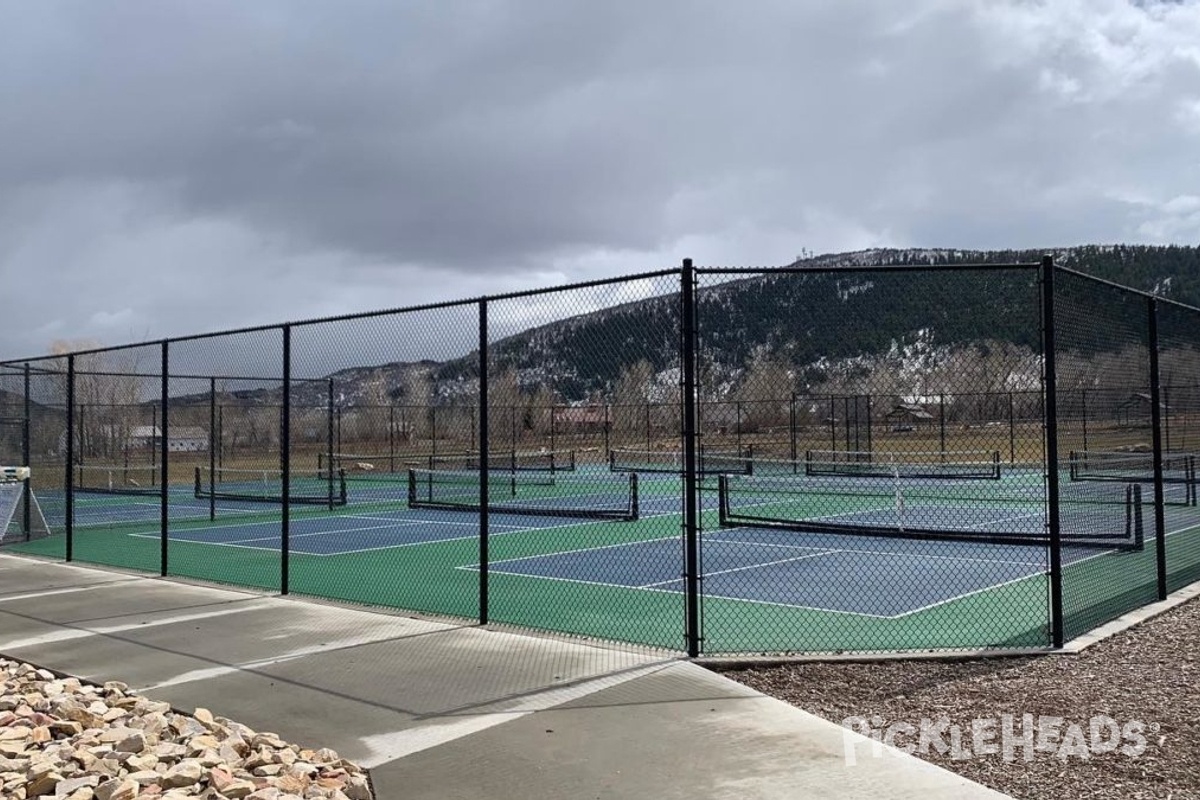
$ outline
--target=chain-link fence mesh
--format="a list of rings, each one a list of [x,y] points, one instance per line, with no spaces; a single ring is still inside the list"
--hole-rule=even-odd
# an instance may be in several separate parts
[[[276,591],[282,587],[281,566],[282,422],[283,331],[277,328],[260,331],[200,337],[170,343],[169,373],[176,376],[171,385],[176,388],[169,404],[168,445],[172,479],[167,537],[167,574]]]
[[[70,434],[69,484],[72,490],[72,555],[74,560],[158,574],[161,563],[160,539],[163,484],[169,480],[161,461],[162,417],[162,351],[160,345],[144,345],[73,356],[72,427]]]
[[[506,510],[490,517],[488,578],[490,619],[527,626],[674,648],[684,647],[682,561],[682,457],[679,283],[677,274],[488,301],[488,463],[497,479],[489,486],[493,508]],[[549,324],[575,317],[584,309],[590,312],[587,325]],[[525,331],[531,318],[542,324]]]
[[[1180,494],[1179,483],[1187,484],[1195,475],[1195,461],[1200,455],[1200,311],[1172,303],[1160,302],[1156,304],[1161,415],[1161,445],[1164,468],[1164,500]],[[1167,591],[1173,591],[1200,579],[1200,510],[1193,491],[1192,504],[1164,503],[1165,525],[1165,555]],[[1185,468],[1183,476],[1177,473],[1179,465]]]
[[[0,539],[9,551],[701,653],[1007,649],[1058,644],[1200,577],[1197,457],[1200,441],[1200,311],[1044,265],[760,270],[684,269],[465,302],[196,337],[0,365],[0,464],[31,466],[29,489],[44,527],[15,515]]]
[[[1059,512],[1062,541],[1062,607],[1064,636],[1069,639],[1157,597],[1153,502],[1154,462],[1152,415],[1150,302],[1143,295],[1075,273],[1059,271],[1054,279],[1055,365],[1060,408],[1058,438]],[[1184,503],[1193,486],[1182,482],[1165,493],[1169,501]],[[1111,546],[1088,549],[1076,545],[1107,542]],[[1085,440],[1082,419],[1089,421]]]
[[[1029,417],[1027,394],[1040,394],[1037,271],[1021,268],[988,270],[784,272],[765,276],[703,271],[698,300],[703,585],[704,651],[860,651],[1033,646],[1049,643],[1042,426],[1016,423]]]
[[[480,605],[478,572],[465,567],[479,561],[479,520],[476,514],[450,514],[410,509],[410,470],[426,469],[443,458],[466,464],[472,457],[479,393],[478,366],[478,303],[463,303],[428,309],[295,326],[292,331],[293,374],[318,379],[310,385],[320,393],[306,398],[294,384],[292,417],[293,461],[304,440],[311,451],[298,457],[304,470],[315,470],[319,494],[345,483],[345,505],[313,506],[293,519],[291,536],[290,587],[294,592],[457,617],[477,618]],[[296,407],[310,409],[309,423],[298,428]],[[328,430],[325,409],[332,410],[332,433]],[[332,376],[327,385],[320,385],[320,376]]]

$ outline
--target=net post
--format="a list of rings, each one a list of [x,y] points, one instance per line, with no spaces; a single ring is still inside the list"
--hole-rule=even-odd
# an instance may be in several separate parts
[[[281,539],[280,566],[280,595],[289,594],[290,519],[290,456],[291,402],[291,360],[292,330],[291,325],[283,325],[282,330],[282,407],[280,423],[280,443],[281,497],[282,502],[280,527]]]
[[[479,624],[486,625],[489,619],[489,488],[487,456],[483,455],[479,464],[480,485],[479,492],[479,540],[478,544],[479,578]],[[490,453],[489,359],[488,346],[488,304],[485,298],[479,301],[478,319],[479,359],[479,448],[481,454]],[[436,447],[436,434],[434,440]]]
[[[728,476],[723,474],[718,476],[718,523],[720,527],[727,527],[729,515],[728,482]]]
[[[162,478],[159,482],[160,496],[160,576],[165,577],[168,573],[169,525],[169,393],[169,340],[163,340],[161,346],[160,392],[161,418],[161,430],[159,438],[160,462]]]
[[[683,387],[684,513],[683,518],[685,546],[685,559],[686,649],[689,657],[697,657],[700,653],[702,638],[699,601],[700,590],[697,497],[696,361],[696,305],[695,290],[696,278],[692,259],[683,259],[681,274],[681,356]]]
[[[217,430],[216,415],[217,404],[216,399],[216,377],[210,377],[209,382],[210,396],[209,419],[209,446],[208,450],[209,472],[211,476],[216,473],[216,450],[218,446],[219,431]],[[209,521],[215,521],[216,515],[215,496],[209,496]],[[200,468],[196,467],[196,489],[199,493],[200,485]]]
[[[66,417],[66,456],[64,509],[65,547],[64,559],[69,562],[73,560],[74,518],[74,462],[76,457],[75,444],[75,356],[71,354],[67,356]]]
[[[1042,257],[1040,268],[1040,278],[1044,405],[1045,467],[1047,494],[1047,520],[1049,544],[1049,579],[1051,643],[1055,649],[1061,649],[1065,642],[1063,607],[1061,532],[1058,461],[1058,420],[1055,318],[1055,267],[1052,255]]]
[[[1154,519],[1156,542],[1156,569],[1158,600],[1165,600],[1168,593],[1167,568],[1165,546],[1165,526],[1162,424],[1159,350],[1158,303],[1155,297],[1149,296],[1147,300],[1148,307],[1149,365],[1153,465],[1154,489]]]
[[[640,519],[640,505],[638,476],[636,472],[631,472],[629,476],[630,506],[630,516],[627,518],[632,521]]]

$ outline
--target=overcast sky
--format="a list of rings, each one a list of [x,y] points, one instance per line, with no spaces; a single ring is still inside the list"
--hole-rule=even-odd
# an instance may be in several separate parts
[[[104,344],[460,297],[674,266],[686,255],[703,265],[786,264],[804,249],[820,253],[880,246],[1037,247],[1103,242],[1196,243],[1200,238],[1200,0],[739,0],[580,0],[274,1],[0,0],[0,287],[5,328],[0,358],[43,353],[53,339],[89,339]]]

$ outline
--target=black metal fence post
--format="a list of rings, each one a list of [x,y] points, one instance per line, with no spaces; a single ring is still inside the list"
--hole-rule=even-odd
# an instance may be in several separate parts
[[[835,452],[838,448],[837,446],[836,423],[836,402],[832,394],[829,398],[829,426],[831,450]]]
[[[488,305],[485,299],[479,301],[479,448],[481,455],[479,462],[480,483],[479,496],[480,507],[479,518],[479,624],[484,625],[488,623],[489,615],[489,552],[489,470],[490,451],[488,341]]]
[[[73,561],[74,505],[74,464],[76,456],[75,449],[75,355],[67,356],[66,416],[65,469],[64,496],[65,561]]]
[[[744,452],[742,446],[742,401],[735,401],[735,411],[736,415],[735,430],[735,452],[740,456]]]
[[[946,456],[946,402],[944,393],[939,393],[939,435],[941,459],[944,463]]]
[[[218,403],[217,410],[217,467],[223,467],[225,459],[224,446],[223,426],[224,412],[224,406]]]
[[[168,574],[169,524],[169,487],[170,483],[169,464],[169,342],[165,339],[161,345],[160,395],[161,415],[161,426],[159,439],[160,469],[160,576],[164,577]]]
[[[646,451],[648,452],[653,451],[651,435],[651,407],[649,399],[647,397],[645,404],[645,421],[645,439]]]
[[[329,498],[328,505],[328,510],[333,512],[335,504],[335,474],[340,467],[340,461],[336,460],[334,454],[334,380],[330,378],[327,384],[327,434],[326,449],[327,471],[327,482]],[[394,472],[394,462],[389,458],[389,471]]]
[[[215,378],[209,378],[210,401],[209,416],[209,443],[208,448],[210,479],[215,481],[217,449],[220,445],[220,433],[217,422],[216,381]],[[216,517],[216,492],[209,490],[209,521],[214,521]]]
[[[388,431],[388,455],[389,471],[395,472],[395,408],[395,404],[389,404],[388,409],[388,416],[389,420]],[[332,447],[332,437],[330,443]]]
[[[1149,357],[1152,442],[1153,458],[1155,531],[1156,537],[1156,563],[1158,598],[1163,601],[1167,596],[1167,569],[1165,545],[1165,527],[1162,425],[1159,354],[1158,303],[1154,297],[1148,297]]]
[[[1013,394],[1010,390],[1008,393],[1008,418],[1009,436],[1010,464],[1015,464],[1015,442],[1016,438],[1015,425],[1015,415]]]
[[[83,432],[87,430],[85,411],[84,406],[77,409],[75,420],[76,425],[81,432],[78,444],[78,450],[75,456],[78,464],[82,465],[87,457],[88,444],[87,439]],[[104,447],[106,457],[112,455],[109,451],[111,444],[106,441]],[[127,466],[128,451],[128,447],[126,444],[123,448]]]
[[[797,444],[797,419],[796,404],[797,396],[795,391],[792,391],[789,406],[789,449],[790,459],[793,463],[797,461],[798,457]]]
[[[1172,452],[1171,431],[1172,405],[1170,385],[1164,385],[1161,390],[1161,396],[1163,411],[1163,433],[1164,441],[1163,446],[1164,452]]]
[[[1055,319],[1055,267],[1052,256],[1046,255],[1041,262],[1041,279],[1043,371],[1045,449],[1047,494],[1047,521],[1049,544],[1050,619],[1052,646],[1057,649],[1064,646],[1064,637],[1061,532],[1058,461],[1058,422]]]
[[[291,375],[291,338],[292,330],[290,324],[282,327],[282,403],[280,439],[281,497],[281,528],[280,591],[281,595],[287,595],[289,591],[290,523],[290,487]]]
[[[685,548],[685,603],[686,607],[685,634],[687,655],[697,657],[701,650],[702,637],[699,594],[700,590],[697,497],[696,365],[695,360],[696,331],[695,276],[692,259],[684,259],[681,274],[682,327],[681,336],[681,351],[683,406],[684,496],[683,532]]]
[[[1085,453],[1090,450],[1089,445],[1088,422],[1087,397],[1087,389],[1081,389],[1080,397],[1082,420],[1082,448]]]
[[[865,448],[868,453],[874,453],[873,440],[873,434],[872,425],[873,415],[872,394],[866,394],[866,446]]]
[[[31,371],[29,363],[25,363],[23,370],[23,421],[21,434],[22,466],[30,466],[32,461],[31,444],[31,425],[32,403],[30,395],[31,389]],[[32,493],[32,480],[26,480],[24,484],[22,529],[27,538],[31,536],[32,517],[31,513]]]

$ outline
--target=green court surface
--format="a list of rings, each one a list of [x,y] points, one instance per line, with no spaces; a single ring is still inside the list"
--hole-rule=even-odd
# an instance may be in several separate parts
[[[719,527],[715,481],[704,481],[698,555],[704,653],[851,652],[1047,647],[1050,642],[1049,559],[1046,547],[959,541],[941,541],[750,527]],[[492,513],[487,544],[487,605],[489,622],[680,650],[685,647],[686,571],[679,478],[671,475],[642,475],[639,484],[640,518],[635,521],[544,516],[539,513]],[[406,486],[350,481],[348,504],[340,507],[296,506],[291,512],[287,588],[292,593],[474,620],[480,618],[481,547],[477,512],[407,507]],[[165,574],[279,592],[283,584],[279,505],[218,500],[215,519],[209,519],[209,503],[195,498],[188,487],[171,487]],[[1155,544],[1151,513],[1144,548],[1131,550],[1066,547],[1063,552],[1064,624],[1068,639],[1156,597]],[[159,574],[163,563],[159,498],[79,494],[72,548],[73,560]],[[992,504],[942,497],[908,509],[984,533],[1019,526],[1022,532],[1041,528],[1037,513],[1010,500]],[[1193,578],[1200,564],[1200,520],[1194,506],[1167,509],[1167,554],[1173,584]],[[819,499],[820,518],[864,525],[893,510],[852,494]],[[62,534],[12,545],[7,550],[55,558],[66,557]],[[567,502],[587,480],[586,474],[547,493],[554,503]],[[1125,509],[1115,504],[1087,524],[1120,526]],[[62,500],[42,499],[53,529]]]

